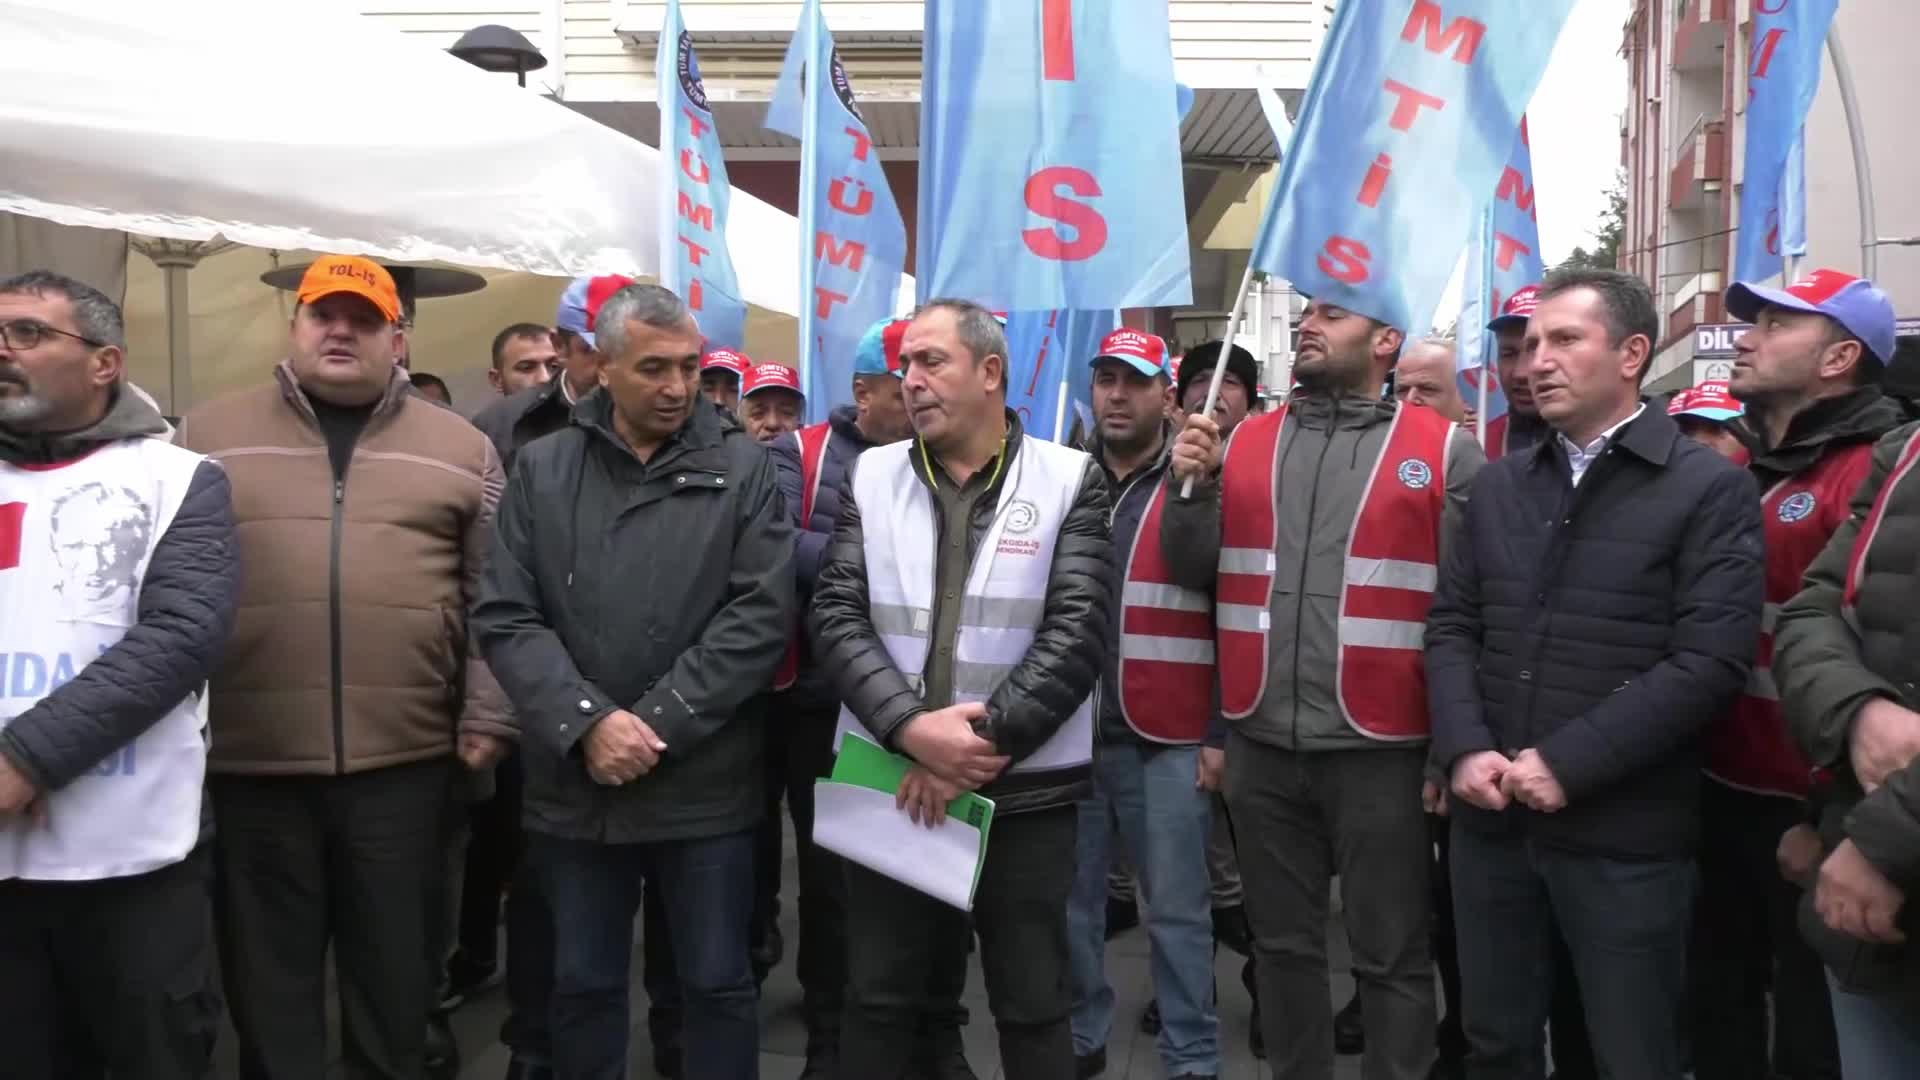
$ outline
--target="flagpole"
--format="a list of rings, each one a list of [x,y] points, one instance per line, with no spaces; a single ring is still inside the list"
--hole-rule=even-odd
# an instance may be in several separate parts
[[[1489,422],[1487,415],[1489,369],[1489,354],[1497,350],[1488,348],[1492,341],[1492,334],[1484,322],[1477,331],[1475,340],[1479,351],[1478,361],[1480,369],[1477,381],[1476,438],[1484,452],[1487,446]],[[1477,261],[1482,269],[1478,305],[1484,305],[1492,299],[1492,228],[1493,208],[1491,202],[1483,213],[1480,248]],[[1489,323],[1499,312],[1489,314],[1483,306],[1477,308]]]
[[[1068,397],[1067,378],[1064,372],[1057,389],[1056,413],[1052,441],[1058,445],[1062,440],[1064,427],[1064,417],[1068,407]]]
[[[802,69],[802,118],[799,205],[802,211],[798,216],[803,228],[814,223],[817,212],[818,170],[817,165],[818,97],[832,72],[817,70],[819,30],[823,18],[812,0],[803,6],[806,41],[806,59]],[[815,339],[814,290],[817,260],[812,236],[802,235],[800,245],[800,263],[799,372],[802,396],[812,411],[814,400],[812,348]]]
[[[1837,17],[1827,35],[1827,49],[1834,68],[1850,138],[1858,195],[1862,276],[1871,280],[1877,277],[1877,217],[1864,126],[1852,73],[1840,38]]]
[[[1231,308],[1223,338],[1222,349],[1211,374],[1208,394],[1200,414],[1210,417],[1219,394],[1234,344],[1235,332],[1245,298],[1249,290],[1255,271],[1254,253],[1249,250],[1247,265]],[[1194,485],[1194,477],[1190,475],[1186,480],[1181,491],[1182,498],[1190,498]],[[1246,389],[1250,395],[1256,392],[1257,388]]]

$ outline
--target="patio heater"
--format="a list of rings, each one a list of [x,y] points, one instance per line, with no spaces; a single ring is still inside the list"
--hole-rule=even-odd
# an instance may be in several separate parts
[[[526,36],[508,27],[496,24],[485,24],[468,31],[448,50],[453,55],[485,71],[516,74],[520,87],[526,86],[526,72],[542,69],[549,62]]]

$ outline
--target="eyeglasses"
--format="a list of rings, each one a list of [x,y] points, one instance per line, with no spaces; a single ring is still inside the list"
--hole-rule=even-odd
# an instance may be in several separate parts
[[[29,351],[43,343],[50,334],[73,338],[96,348],[105,348],[105,343],[30,319],[19,319],[0,323],[0,339],[8,348],[19,351]]]

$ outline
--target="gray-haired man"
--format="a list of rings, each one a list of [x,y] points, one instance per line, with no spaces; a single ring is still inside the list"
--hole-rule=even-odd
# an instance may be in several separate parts
[[[524,728],[524,818],[531,861],[552,914],[556,938],[551,1015],[555,1073],[563,1080],[596,1080],[627,1075],[632,923],[645,885],[661,892],[681,984],[686,1075],[723,1080],[758,1076],[757,997],[746,950],[754,871],[752,829],[762,810],[760,730],[736,715],[747,698],[772,680],[794,618],[793,535],[768,456],[736,424],[698,403],[701,334],[686,307],[666,289],[640,284],[621,289],[603,305],[595,328],[605,392],[579,404],[571,428],[522,449],[502,506],[488,579],[473,621]]]

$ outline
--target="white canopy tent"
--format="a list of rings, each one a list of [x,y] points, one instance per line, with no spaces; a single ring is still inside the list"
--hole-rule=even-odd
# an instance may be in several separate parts
[[[0,56],[0,212],[172,241],[243,245],[259,252],[333,251],[554,277],[600,272],[657,273],[660,158],[656,149],[331,3],[290,0],[199,0],[177,4],[135,0],[0,0],[8,47]],[[745,299],[756,308],[748,347],[791,362],[799,289],[799,226],[793,217],[736,189],[727,236]],[[255,280],[252,295],[187,309],[184,266],[170,272],[167,314],[176,350],[188,325],[199,334],[204,312],[272,300],[275,291]],[[502,275],[492,274],[475,312],[490,317],[461,348],[476,366],[501,318],[489,301]],[[182,385],[209,390],[232,380],[198,372]],[[263,355],[231,358],[257,373],[271,362],[276,344]],[[142,277],[138,256],[128,264],[129,308],[140,308],[131,291]],[[514,313],[551,320],[549,298]],[[555,281],[521,289],[557,297]]]

